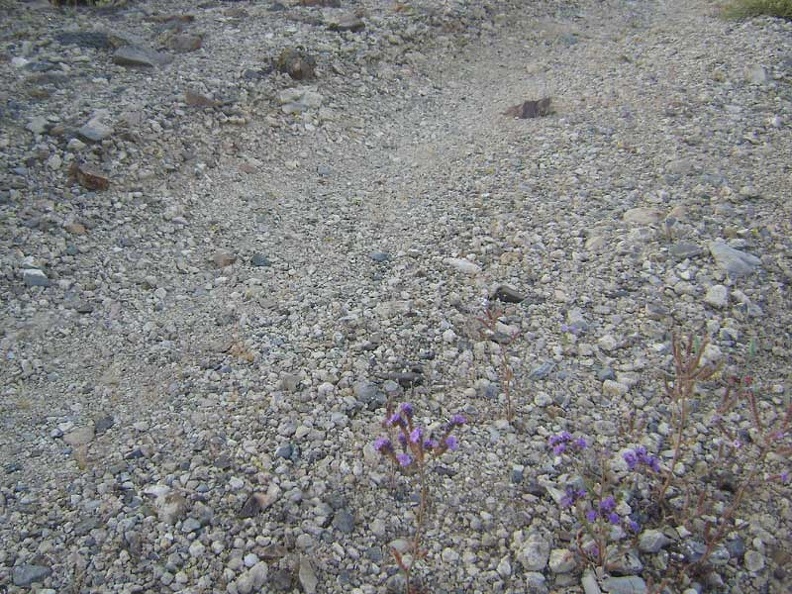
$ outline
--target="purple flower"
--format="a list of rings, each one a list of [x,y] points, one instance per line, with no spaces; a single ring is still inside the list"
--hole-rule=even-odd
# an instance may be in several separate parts
[[[564,431],[556,435],[552,435],[549,439],[548,442],[551,447],[554,447],[560,444],[564,444],[572,440],[572,436],[568,432]]]
[[[456,414],[452,416],[450,423],[453,426],[461,426],[465,424],[466,424],[466,418],[461,414]]]
[[[374,445],[375,449],[381,454],[385,454],[392,451],[393,447],[391,441],[386,437],[380,437],[375,440]]]
[[[615,510],[616,505],[616,501],[612,496],[608,496],[599,503],[599,509],[603,512],[611,512]]]
[[[405,422],[400,413],[394,413],[387,419],[386,424],[389,426],[404,426]]]
[[[789,471],[785,471],[781,473],[779,477],[782,484],[787,484],[790,480],[790,475]]]
[[[588,447],[588,443],[585,439],[581,437],[582,438],[578,438],[573,442],[576,448],[580,450],[584,450]]]
[[[450,435],[445,439],[445,444],[448,449],[452,451],[456,451],[459,445],[456,436]]]
[[[645,447],[640,446],[633,450],[629,450],[623,454],[623,458],[627,464],[630,470],[635,470],[638,465],[646,466],[655,472],[661,472],[659,460],[655,456],[648,454]]]
[[[398,440],[400,444],[402,447],[406,447],[408,443],[408,440],[406,435],[402,432],[401,431],[398,435]]]
[[[432,439],[426,439],[424,442],[423,446],[425,450],[432,450],[436,448],[437,448],[438,444],[436,440]]]
[[[571,507],[580,499],[584,498],[586,495],[586,491],[583,489],[577,489],[572,486],[567,486],[565,490],[565,495],[561,497],[560,501],[560,505],[565,508]]]
[[[586,514],[585,516],[588,522],[592,523],[596,521],[598,516],[597,512],[593,510],[589,510]]]
[[[410,442],[414,444],[418,444],[422,442],[423,436],[423,430],[419,427],[415,427],[410,434],[409,438]]]
[[[610,512],[607,516],[608,521],[612,524],[614,525],[618,525],[621,521],[621,517],[615,512]]]
[[[623,458],[628,466],[629,470],[634,470],[637,465],[637,457],[633,451],[628,451],[623,454]]]
[[[412,419],[414,412],[413,406],[409,403],[403,403],[400,408],[400,413],[404,415],[408,419]]]
[[[412,463],[413,459],[409,454],[405,453],[401,453],[396,456],[398,463],[403,467],[407,467]]]
[[[640,525],[635,520],[629,519],[627,522],[627,526],[629,530],[637,534],[640,530]]]

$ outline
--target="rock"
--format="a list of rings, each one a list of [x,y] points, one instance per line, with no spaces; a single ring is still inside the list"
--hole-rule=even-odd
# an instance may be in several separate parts
[[[94,426],[87,426],[76,429],[65,434],[63,438],[64,442],[73,447],[77,447],[86,445],[94,440],[95,434]]]
[[[719,284],[709,287],[704,298],[705,303],[715,308],[721,309],[728,305],[729,297],[729,293],[728,288]]]
[[[627,384],[610,379],[603,380],[602,389],[603,396],[615,397],[624,395],[629,392],[629,387]]]
[[[365,27],[365,23],[359,18],[353,14],[343,14],[341,15],[334,16],[327,20],[327,26],[329,30],[342,32],[346,31],[355,32],[362,31]]]
[[[313,567],[307,556],[301,555],[299,563],[298,578],[301,586],[306,594],[315,594],[318,584],[318,582]]]
[[[115,421],[112,415],[106,415],[99,418],[94,421],[94,431],[96,435],[102,435],[107,431],[114,426]]]
[[[118,48],[113,55],[113,62],[121,66],[138,67],[153,67],[166,65],[174,59],[166,54],[138,47],[128,45]]]
[[[547,586],[545,576],[540,572],[526,572],[524,576],[525,584],[525,594],[548,594],[549,590]]]
[[[481,269],[478,265],[464,258],[447,258],[443,261],[445,263],[458,271],[470,275],[479,273]]]
[[[13,585],[21,587],[27,587],[36,582],[40,582],[51,574],[52,570],[48,567],[40,565],[28,564],[24,564],[13,568],[12,577]]]
[[[751,254],[736,249],[729,246],[722,242],[711,242],[709,245],[710,252],[718,266],[732,276],[740,276],[750,274],[761,264],[761,260],[757,257]]]
[[[113,128],[103,122],[101,118],[94,117],[81,127],[77,131],[81,138],[90,142],[97,143],[107,138],[113,134]]]
[[[550,553],[548,565],[550,570],[552,573],[561,574],[568,573],[574,570],[576,566],[576,561],[575,554],[571,551],[567,549],[553,549]]]
[[[508,554],[501,559],[496,568],[497,573],[502,577],[506,578],[510,577],[512,573],[512,569]]]
[[[585,594],[601,594],[601,593],[595,573],[591,570],[587,569],[584,573],[581,579],[581,585]]]
[[[658,209],[646,207],[639,207],[627,210],[622,217],[623,222],[639,225],[652,225],[658,223],[663,219],[664,213]]]
[[[343,533],[348,534],[352,533],[354,529],[355,521],[354,515],[346,508],[342,508],[334,514],[332,522],[333,527]]]
[[[316,61],[312,56],[302,49],[292,47],[286,48],[281,52],[276,61],[275,66],[278,71],[287,74],[294,80],[309,80],[315,78]]]
[[[42,116],[37,116],[32,118],[31,118],[25,127],[27,130],[37,135],[41,135],[45,133],[50,126],[49,122],[46,117]]]
[[[614,577],[610,576],[602,580],[601,587],[603,591],[613,594],[645,594],[648,590],[645,582],[641,577],[635,576]]]
[[[669,254],[673,257],[681,260],[698,257],[703,253],[703,249],[698,245],[690,242],[680,241],[673,244],[669,249]]]
[[[673,542],[674,541],[659,530],[650,529],[641,533],[638,543],[638,548],[640,552],[657,554],[659,551]]]
[[[761,553],[755,550],[748,550],[744,556],[744,565],[747,571],[751,573],[759,573],[765,566],[765,558]]]
[[[522,566],[524,571],[543,571],[548,563],[551,547],[549,542],[539,534],[531,533],[522,545],[516,555],[516,561]]]
[[[264,255],[260,253],[255,253],[251,258],[251,265],[258,267],[268,267],[272,265],[272,262]]]
[[[48,287],[51,283],[45,273],[38,269],[25,269],[21,271],[24,284],[29,287]]]
[[[390,255],[388,253],[379,251],[375,251],[370,254],[370,258],[374,261],[380,263],[386,262],[390,259]]]
[[[768,75],[766,70],[761,64],[755,64],[745,69],[745,80],[751,84],[760,85],[766,84],[768,80]]]

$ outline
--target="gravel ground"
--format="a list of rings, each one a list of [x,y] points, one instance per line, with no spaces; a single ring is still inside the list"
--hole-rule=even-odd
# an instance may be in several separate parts
[[[373,448],[388,402],[410,401],[427,424],[465,413],[459,448],[430,466],[431,505],[416,575],[428,592],[647,592],[675,552],[702,545],[684,526],[666,526],[663,547],[634,549],[606,576],[593,576],[571,552],[572,518],[556,502],[570,475],[547,448],[547,437],[564,429],[617,449],[640,441],[663,458],[669,457],[669,406],[662,394],[673,332],[707,334],[707,361],[755,377],[761,412],[768,419],[789,407],[792,312],[792,168],[792,24],[770,19],[727,23],[704,1],[626,2],[413,1],[175,2],[134,1],[104,9],[58,9],[41,2],[0,2],[0,158],[0,381],[0,589],[4,592],[299,592],[372,594],[399,590],[399,576],[388,549],[407,544],[416,508],[415,482],[392,474]],[[671,592],[789,592],[792,518],[789,485],[753,489],[713,571],[695,583],[671,580]],[[706,417],[719,384],[701,386],[702,406],[694,411],[696,452],[706,470],[718,447]],[[523,120],[504,112],[547,96],[552,108]],[[647,423],[644,438],[628,435],[619,421],[632,413]],[[513,423],[506,420],[505,360],[512,372]],[[522,300],[494,301],[500,286],[510,287]],[[770,457],[767,472],[788,471],[788,459]],[[482,318],[497,305],[499,319],[488,329]],[[745,430],[747,418],[736,412],[729,420]]]

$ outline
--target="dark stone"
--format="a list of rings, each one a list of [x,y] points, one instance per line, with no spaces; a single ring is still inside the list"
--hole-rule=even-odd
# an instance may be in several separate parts
[[[260,253],[255,253],[251,258],[251,265],[259,267],[268,267],[272,265],[271,261],[264,255]]]
[[[332,523],[333,527],[345,534],[350,534],[354,529],[355,520],[353,515],[347,508],[340,509],[334,516]]]
[[[371,259],[379,263],[385,262],[389,260],[390,256],[387,252],[376,251],[370,254]]]
[[[281,445],[276,449],[275,454],[276,458],[290,459],[292,455],[294,450],[294,446],[290,443],[286,443]]]
[[[112,43],[109,37],[106,33],[93,31],[78,31],[76,32],[62,32],[55,35],[55,39],[63,45],[76,45],[83,48],[108,49],[112,47]]]
[[[52,572],[49,567],[38,565],[30,565],[27,564],[14,567],[12,579],[15,586],[24,587],[30,586],[33,582],[39,582],[50,575]]]
[[[153,67],[165,65],[172,61],[172,57],[162,53],[132,46],[124,46],[117,49],[113,55],[113,63],[124,66]]]
[[[278,569],[271,573],[269,584],[274,591],[281,592],[291,592],[294,581],[294,577],[291,571],[284,569]]]
[[[94,428],[95,435],[101,435],[114,426],[114,418],[110,415],[108,415],[103,417],[96,420],[95,419]]]

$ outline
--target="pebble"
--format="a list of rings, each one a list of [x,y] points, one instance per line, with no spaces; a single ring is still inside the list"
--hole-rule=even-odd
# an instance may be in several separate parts
[[[24,269],[22,272],[22,277],[26,286],[31,287],[47,287],[51,285],[51,282],[45,273],[37,269]]]
[[[447,265],[464,274],[471,275],[478,274],[481,270],[480,266],[466,259],[458,258],[446,258],[444,261]]]
[[[751,573],[757,573],[763,570],[765,566],[765,558],[761,553],[755,550],[747,550],[744,556],[743,563],[747,571]]]
[[[723,285],[717,284],[719,285],[714,285],[708,288],[704,299],[707,304],[718,309],[722,309],[728,305],[729,297],[729,293],[728,288]]]
[[[639,551],[645,553],[657,553],[664,548],[673,542],[673,540],[667,536],[660,530],[652,530],[644,530],[639,536],[638,547]]]
[[[300,558],[299,563],[298,578],[305,594],[315,594],[318,585],[318,581],[312,564],[310,560],[307,556],[303,555]]]

